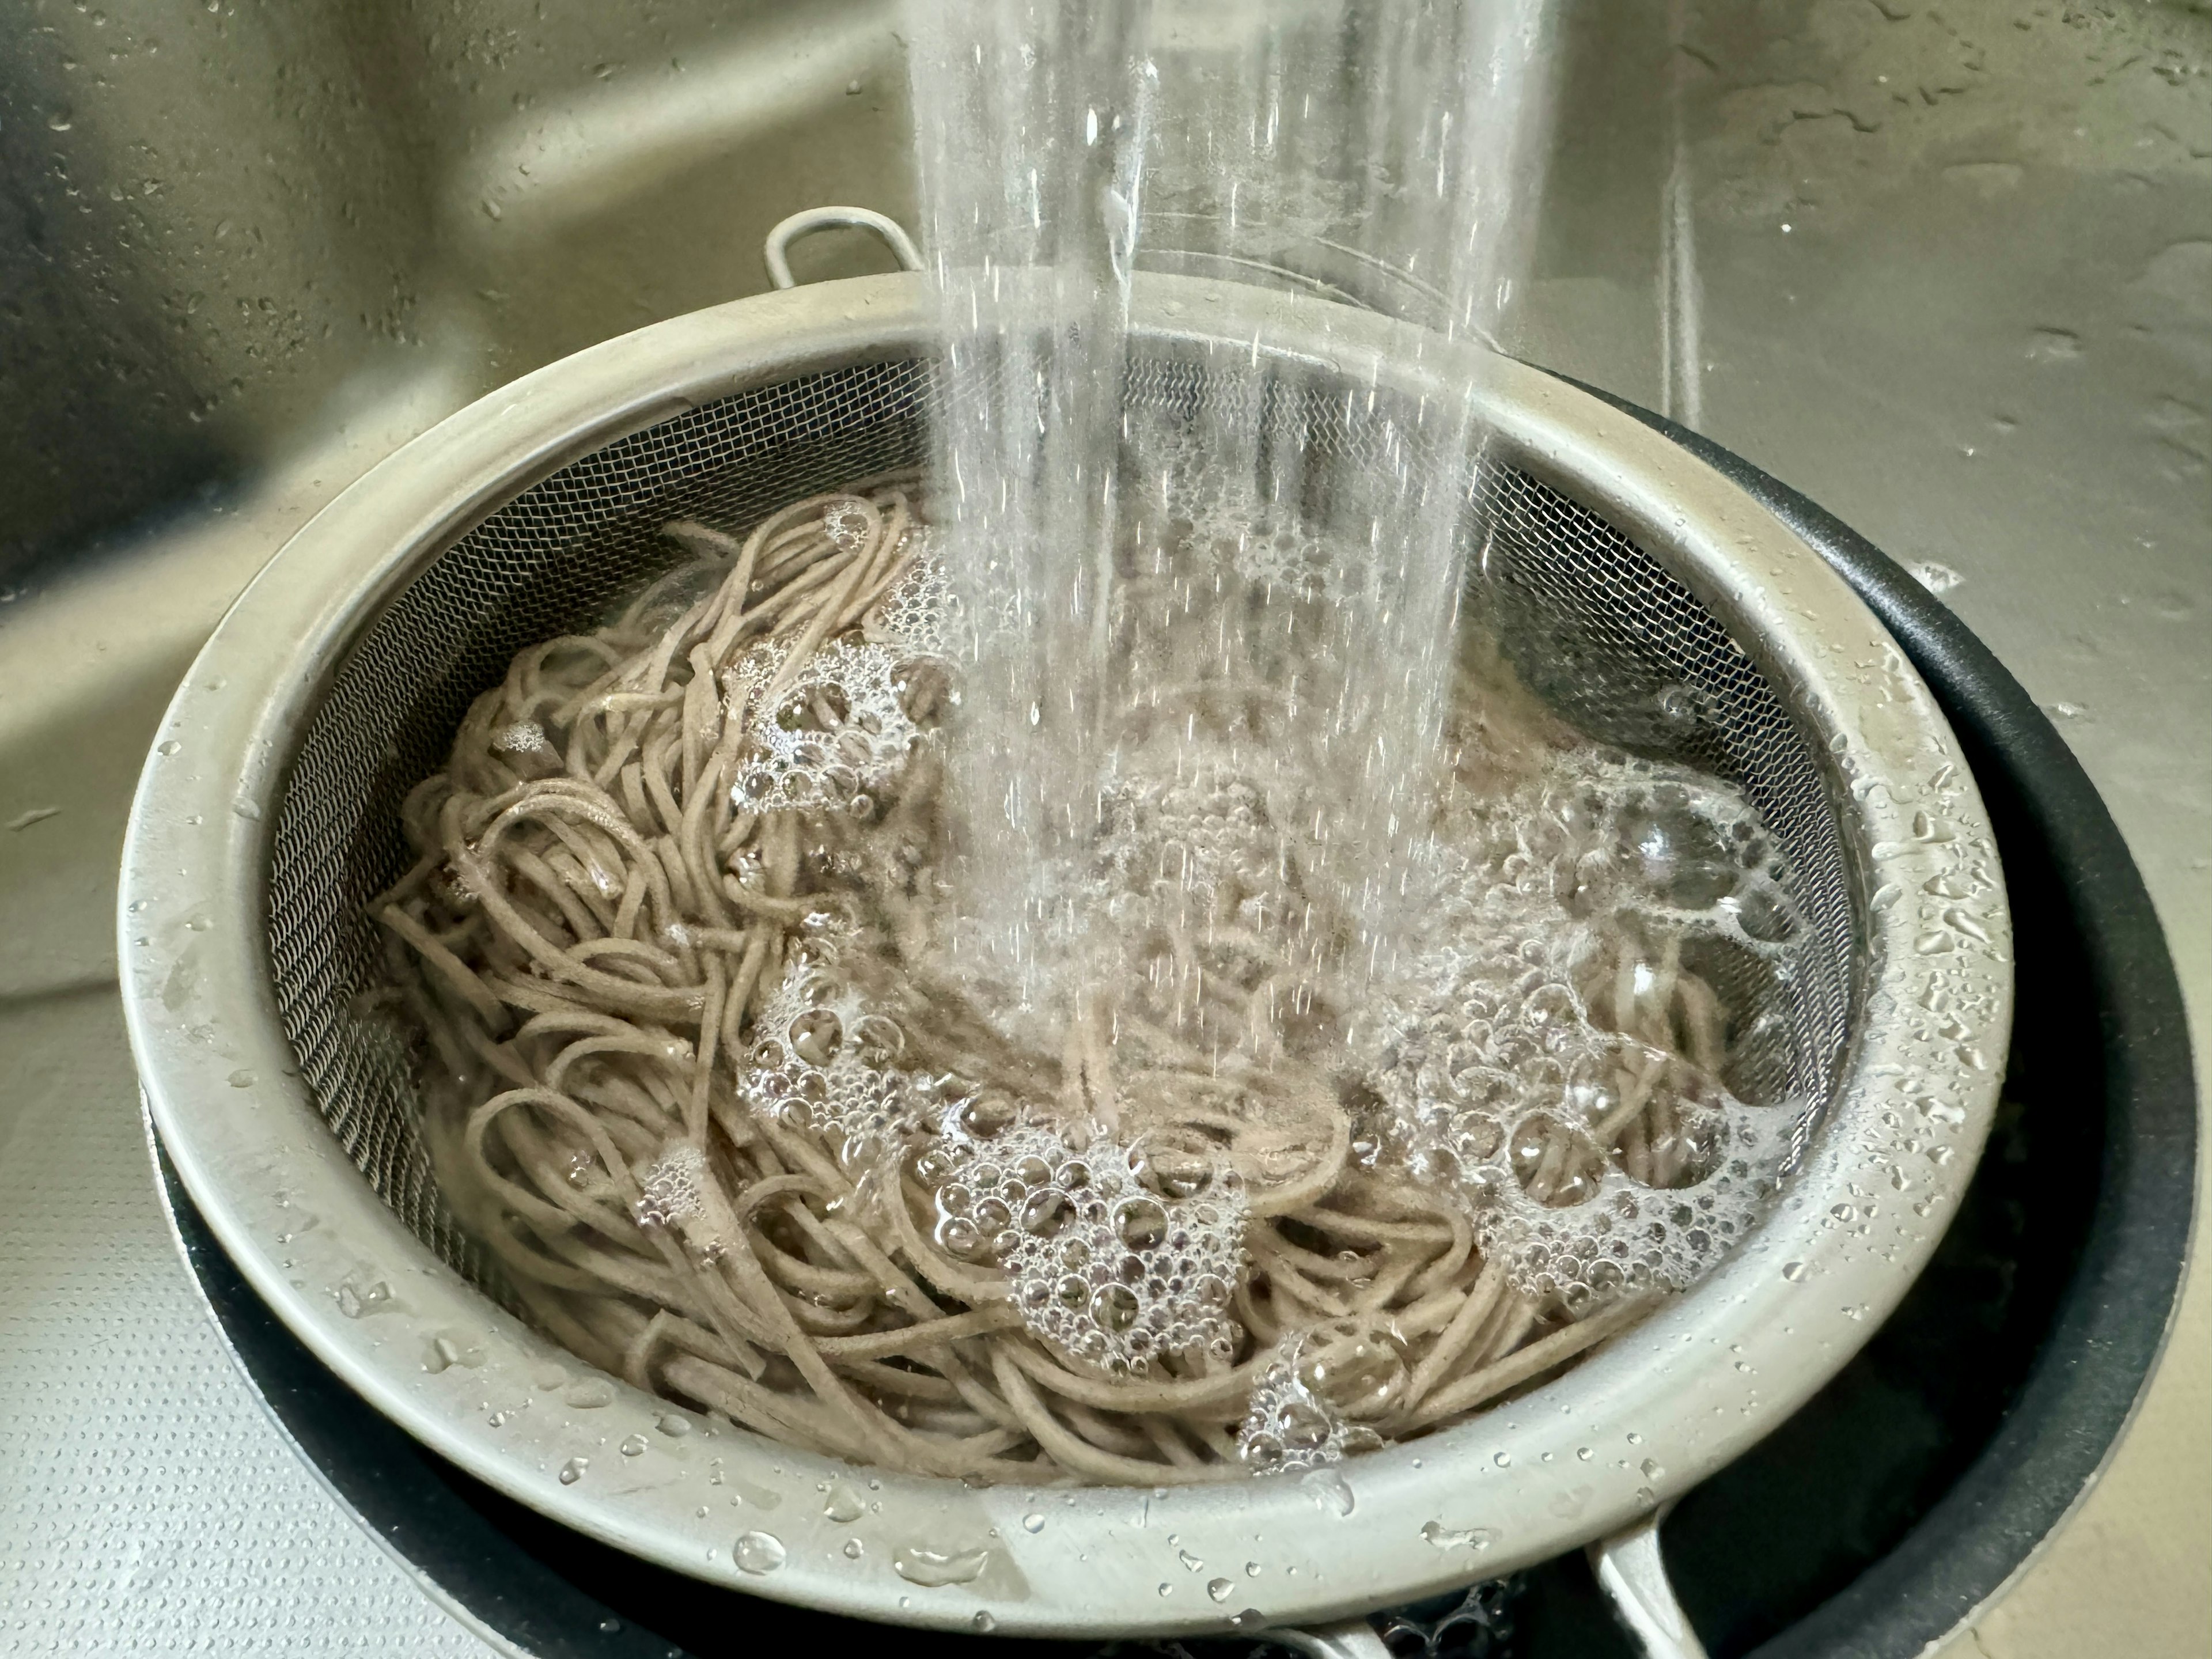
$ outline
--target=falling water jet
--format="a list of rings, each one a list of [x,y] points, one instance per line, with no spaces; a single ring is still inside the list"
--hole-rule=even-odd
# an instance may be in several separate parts
[[[925,223],[950,386],[934,434],[939,475],[951,483],[949,565],[965,605],[963,719],[975,734],[953,780],[963,816],[959,954],[1044,1044],[1115,994],[1111,947],[1079,890],[1117,805],[1152,777],[1231,776],[1303,796],[1323,776],[1328,805],[1285,851],[1337,898],[1356,940],[1310,939],[1356,985],[1400,963],[1408,866],[1419,858],[1437,786],[1473,472],[1480,441],[1468,398],[1447,398],[1377,427],[1372,465],[1327,469],[1310,459],[1312,411],[1288,421],[1263,369],[1218,374],[1194,422],[1121,415],[1130,276],[1139,264],[1292,286],[1401,311],[1444,353],[1492,336],[1518,270],[1540,171],[1533,154],[1546,101],[1541,4],[1325,0],[1298,8],[916,0],[908,7]],[[1188,716],[1181,732],[1151,730],[1143,714],[1159,685],[1225,683],[1253,665],[1231,612],[1241,595],[1297,731],[1287,744]],[[1328,260],[1391,280],[1364,294],[1315,275]]]

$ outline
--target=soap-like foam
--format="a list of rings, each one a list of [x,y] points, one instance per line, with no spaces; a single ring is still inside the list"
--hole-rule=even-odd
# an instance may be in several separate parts
[[[921,734],[902,704],[896,681],[899,658],[885,646],[839,640],[817,647],[781,692],[773,710],[756,706],[783,666],[787,653],[781,644],[758,647],[725,674],[725,694],[732,714],[748,720],[750,750],[741,767],[732,795],[739,809],[750,811],[853,810],[865,815],[872,803],[872,794],[892,784]]]
[[[1356,1040],[1377,1106],[1363,1126],[1354,1155],[1370,1166],[1391,1163],[1462,1194],[1489,1254],[1527,1295],[1563,1295],[1572,1307],[1631,1285],[1687,1285],[1754,1223],[1788,1154],[1786,1023],[1779,1012],[1802,928],[1776,856],[1749,804],[1734,787],[1683,770],[1583,750],[1555,758],[1534,781],[1469,808],[1431,878],[1426,942],[1403,977],[1370,1007]]]
[[[1403,1364],[1384,1331],[1337,1328],[1321,1334],[1294,1330],[1279,1340],[1254,1382],[1237,1439],[1239,1459],[1255,1474],[1300,1473],[1320,1468],[1383,1443],[1375,1430],[1352,1420],[1329,1391],[1333,1352],[1348,1350],[1348,1362],[1338,1361],[1337,1370],[1355,1372],[1372,1405],[1392,1404],[1406,1380]],[[1338,1322],[1339,1328],[1352,1328],[1358,1322]]]
[[[1143,1375],[1158,1358],[1207,1356],[1222,1364],[1232,1358],[1241,1332],[1229,1309],[1241,1269],[1246,1210],[1240,1179],[1226,1167],[1214,1169],[1197,1190],[1177,1192],[1148,1182],[1143,1145],[1126,1146],[1102,1133],[1066,1134],[1012,1106],[980,1100],[948,1113],[935,1146],[917,1163],[917,1172],[935,1188],[937,1244],[956,1257],[994,1262],[1010,1280],[1014,1304],[1027,1329],[1073,1357],[1114,1376]]]
[[[701,1148],[689,1142],[675,1142],[647,1169],[641,1182],[641,1195],[633,1211],[641,1225],[678,1226],[699,1214],[708,1167]]]
[[[954,614],[954,602],[944,568],[924,530],[908,532],[917,543],[900,578],[863,619],[863,631],[867,640],[915,656],[945,656]]]
[[[947,617],[945,583],[941,569],[925,547],[915,550],[904,573],[865,619],[863,640],[839,639],[818,645],[778,695],[774,709],[757,706],[787,661],[787,647],[778,641],[757,647],[723,674],[724,696],[731,714],[747,722],[748,750],[732,788],[733,802],[745,811],[848,810],[866,817],[881,793],[894,786],[922,731],[907,712],[908,678],[917,660],[942,655]]]
[[[903,1034],[894,1021],[870,1009],[857,992],[829,972],[803,969],[787,975],[756,1024],[757,1039],[742,1087],[749,1107],[791,1128],[823,1133],[848,1165],[857,1167],[886,1147],[933,1125],[939,1109],[932,1080],[892,1064],[904,1047]]]

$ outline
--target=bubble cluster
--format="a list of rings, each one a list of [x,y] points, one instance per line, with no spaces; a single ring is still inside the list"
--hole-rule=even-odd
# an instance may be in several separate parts
[[[632,1207],[633,1216],[641,1227],[666,1229],[679,1234],[701,1261],[718,1261],[731,1247],[738,1236],[735,1220],[713,1176],[704,1151],[694,1142],[672,1141],[641,1176],[641,1197]]]
[[[705,1156],[699,1147],[687,1141],[671,1145],[647,1170],[641,1182],[641,1198],[634,1206],[635,1216],[641,1225],[678,1226],[700,1214],[702,1206],[702,1195],[708,1172]]]
[[[508,757],[554,753],[552,746],[542,726],[535,720],[515,721],[501,727],[493,733],[491,745],[495,751]]]
[[[1013,1302],[1027,1329],[1073,1357],[1116,1376],[1145,1374],[1155,1360],[1179,1355],[1232,1360],[1241,1333],[1229,1310],[1242,1263],[1246,1206],[1239,1176],[1226,1168],[1164,1175],[1147,1160],[1142,1142],[1127,1147],[1101,1133],[1070,1134],[1035,1121],[1012,1103],[986,1093],[947,1113],[936,1141],[916,1162],[916,1173],[934,1190],[936,1243],[956,1258],[994,1263],[1010,1281]]]
[[[791,1129],[822,1133],[848,1164],[858,1164],[876,1151],[927,1126],[935,1115],[931,1079],[899,1069],[894,1063],[904,1047],[904,1035],[893,1019],[870,1010],[858,993],[824,969],[803,967],[786,975],[755,1024],[756,1039],[741,1090],[749,1108]]]
[[[1376,1430],[1353,1419],[1353,1412],[1378,1413],[1395,1405],[1404,1392],[1407,1375],[1402,1357],[1388,1333],[1349,1319],[1310,1332],[1293,1332],[1282,1338],[1255,1379],[1237,1438],[1238,1457],[1255,1474],[1293,1473],[1312,1470],[1382,1445],[1383,1438]]]
[[[1686,1285],[1754,1222],[1786,1157],[1790,1112],[1781,1109],[1792,1064],[1786,1002],[1801,923],[1775,851],[1747,800],[1729,785],[1647,761],[1600,757],[1585,750],[1555,759],[1536,779],[1468,809],[1452,862],[1435,873],[1423,924],[1429,941],[1366,1019],[1358,1038],[1375,1104],[1362,1124],[1354,1154],[1371,1167],[1388,1160],[1466,1196],[1484,1249],[1504,1264],[1517,1290],[1579,1304],[1632,1285]]]
[[[732,797],[745,811],[849,810],[864,817],[872,810],[874,794],[893,783],[921,733],[902,701],[898,653],[884,645],[842,640],[818,646],[775,698],[774,708],[757,708],[784,665],[788,649],[780,643],[758,646],[725,675],[728,705],[747,720],[751,750],[741,766]]]
[[[945,656],[954,601],[942,563],[926,542],[914,550],[904,572],[863,622],[867,640],[916,655]]]

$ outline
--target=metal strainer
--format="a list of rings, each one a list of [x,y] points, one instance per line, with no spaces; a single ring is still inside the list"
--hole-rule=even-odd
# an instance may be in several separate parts
[[[416,1131],[412,1058],[398,1032],[356,1009],[380,957],[364,904],[404,867],[398,805],[443,758],[462,712],[524,644],[583,625],[671,559],[659,527],[680,515],[739,526],[790,499],[921,458],[932,375],[923,287],[905,275],[819,285],[680,318],[577,355],[481,400],[384,462],[301,532],[236,604],[177,695],[135,803],[123,880],[125,1006],[152,1115],[188,1189],[248,1279],[307,1345],[377,1407],[473,1474],[561,1521],[669,1567],[787,1600],[913,1624],[1068,1636],[1311,1624],[1509,1571],[1636,1522],[1767,1431],[1842,1366],[1900,1297],[1942,1234],[1986,1133],[2010,1018],[2008,933],[1993,841],[1970,775],[1924,686],[1857,599],[1785,526],[1710,469],[1595,399],[1510,360],[1412,347],[1406,326],[1315,300],[1186,277],[1139,279],[1128,396],[1139,407],[1188,407],[1229,374],[1269,376],[1268,409],[1315,458],[1356,466],[1376,408],[1478,386],[1494,442],[1483,473],[1479,591],[1523,678],[1591,735],[1740,781],[1778,837],[1809,936],[1787,995],[1790,1033],[1745,1089],[1811,1103],[1795,1127],[1796,1172],[1778,1210],[1692,1291],[1566,1374],[1454,1431],[1352,1462],[1326,1486],[1282,1478],[1168,1492],[994,1488],[881,1474],[858,1520],[819,1494],[854,1472],[680,1410],[598,1375],[505,1312],[479,1254],[447,1218]],[[1723,999],[1753,993],[1721,962],[1709,969]],[[918,1552],[974,1570],[921,1571]]]

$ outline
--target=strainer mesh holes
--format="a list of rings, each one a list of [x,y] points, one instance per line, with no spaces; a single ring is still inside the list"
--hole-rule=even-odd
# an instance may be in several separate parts
[[[608,605],[678,556],[659,527],[679,516],[738,530],[789,500],[922,459],[928,370],[908,359],[816,373],[734,395],[617,441],[569,465],[503,504],[422,568],[362,635],[308,725],[276,815],[269,885],[269,948],[277,1009],[307,1083],[344,1150],[402,1221],[459,1273],[496,1293],[488,1258],[446,1212],[417,1125],[418,1044],[372,997],[381,984],[381,945],[366,906],[407,867],[398,812],[409,788],[441,765],[465,708],[526,644],[596,623]],[[1852,919],[1841,842],[1813,750],[1771,687],[1684,586],[1600,516],[1510,465],[1490,465],[1481,477],[1477,593],[1525,678],[1592,735],[1647,754],[1686,760],[1744,784],[1782,843],[1795,896],[1814,933],[1784,998],[1792,1012],[1790,1050],[1762,1086],[1825,1103],[1848,1024]],[[1271,386],[1260,416],[1313,458],[1361,465],[1377,441],[1358,399]],[[1186,413],[1206,396],[1207,371],[1187,362],[1133,361],[1127,398],[1134,408]]]

